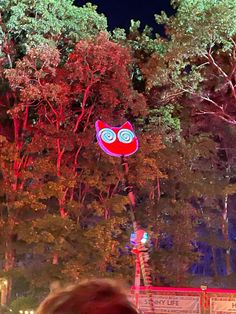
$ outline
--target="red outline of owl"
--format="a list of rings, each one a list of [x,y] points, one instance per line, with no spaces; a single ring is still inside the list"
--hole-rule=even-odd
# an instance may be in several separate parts
[[[130,122],[125,122],[122,126],[118,127],[112,127],[100,120],[95,122],[96,131],[96,135],[98,143],[101,148],[106,154],[117,157],[125,156],[129,156],[135,153],[138,149],[138,139],[135,134],[132,126]]]

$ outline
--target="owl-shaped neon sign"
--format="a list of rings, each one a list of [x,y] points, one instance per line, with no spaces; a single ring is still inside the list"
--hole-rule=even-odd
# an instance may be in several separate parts
[[[98,120],[95,125],[96,129],[96,135],[99,145],[104,152],[109,155],[117,157],[125,156],[129,156],[135,153],[138,149],[138,140],[134,132],[132,125],[127,121],[122,126],[118,127],[112,127],[100,120]]]

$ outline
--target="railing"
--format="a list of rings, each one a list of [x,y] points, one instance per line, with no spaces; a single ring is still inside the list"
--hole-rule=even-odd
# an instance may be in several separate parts
[[[208,288],[204,286],[200,288],[183,288],[161,287],[139,287],[139,309],[145,314],[149,314],[149,300],[148,295],[151,291],[153,298],[155,313],[156,314],[227,314],[236,313],[236,290],[216,289]],[[134,301],[135,291],[135,287],[132,287],[130,297],[132,301]]]

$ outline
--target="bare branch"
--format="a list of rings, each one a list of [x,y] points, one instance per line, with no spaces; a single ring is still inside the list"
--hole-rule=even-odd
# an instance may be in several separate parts
[[[210,62],[222,75],[225,79],[226,81],[230,86],[232,94],[236,102],[236,92],[234,88],[234,86],[231,80],[231,74],[233,74],[235,70],[229,75],[227,75],[227,73],[218,65],[210,52],[206,55],[204,55]]]
[[[232,125],[236,125],[236,120],[232,119],[229,115],[224,115],[224,116],[216,112],[212,111],[204,111],[200,110],[199,112],[195,113],[195,115],[213,115],[218,118]]]
[[[223,107],[217,104],[217,103],[207,96],[208,97],[202,96],[200,96],[201,99],[209,102],[212,104],[216,107],[223,112]]]

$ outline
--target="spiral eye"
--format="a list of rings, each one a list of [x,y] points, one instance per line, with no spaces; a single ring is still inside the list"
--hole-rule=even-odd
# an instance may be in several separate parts
[[[114,131],[108,128],[104,128],[99,131],[98,135],[104,142],[109,143],[113,143],[116,139],[116,135]]]
[[[134,137],[134,133],[130,130],[126,129],[122,129],[120,130],[119,130],[118,134],[118,138],[120,142],[125,143],[131,143]]]

